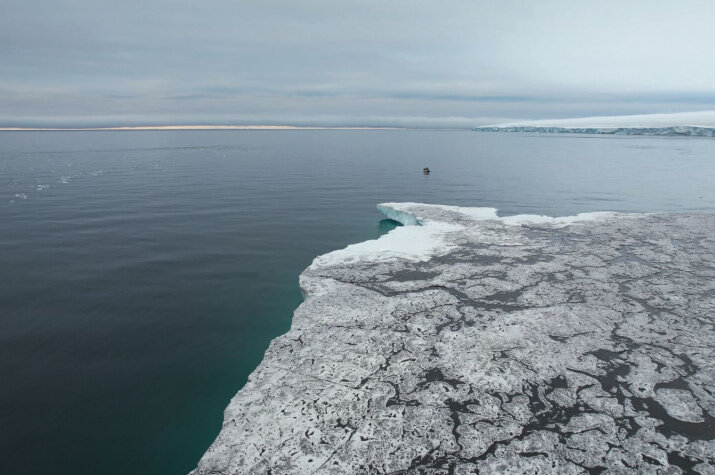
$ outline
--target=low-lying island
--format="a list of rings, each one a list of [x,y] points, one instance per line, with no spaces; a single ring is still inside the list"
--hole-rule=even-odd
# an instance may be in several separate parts
[[[406,224],[377,239],[318,257],[299,279],[306,299],[296,311],[290,331],[272,342],[264,359],[226,409],[222,430],[193,474],[272,473],[380,473],[403,472],[458,473],[576,473],[608,470],[619,473],[715,472],[715,360],[715,214],[641,215],[598,213],[562,218],[535,216],[498,217],[495,209],[394,203],[377,206],[386,216]]]

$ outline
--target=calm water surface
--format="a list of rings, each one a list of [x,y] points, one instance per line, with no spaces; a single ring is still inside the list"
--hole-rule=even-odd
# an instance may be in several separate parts
[[[219,431],[224,407],[260,361],[269,340],[289,329],[292,310],[301,302],[297,276],[318,254],[381,235],[392,227],[374,209],[380,201],[413,201],[499,208],[502,214],[533,213],[560,215],[599,210],[634,211],[715,211],[715,140],[691,138],[601,137],[410,131],[140,131],[132,132],[0,132],[0,473],[121,474],[168,474],[189,472]],[[432,168],[431,176],[421,174],[423,165]]]

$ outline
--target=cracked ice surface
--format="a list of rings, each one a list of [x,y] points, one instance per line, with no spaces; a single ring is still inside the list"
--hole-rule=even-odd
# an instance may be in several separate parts
[[[290,332],[272,341],[264,359],[226,409],[222,430],[194,473],[324,473],[446,472],[579,473],[583,472],[646,473],[715,472],[715,362],[713,358],[715,305],[715,215],[622,215],[601,213],[564,218],[533,216],[499,218],[493,209],[393,203],[379,206],[386,215],[417,226],[399,227],[381,238],[318,257],[300,277],[306,301],[296,310]]]

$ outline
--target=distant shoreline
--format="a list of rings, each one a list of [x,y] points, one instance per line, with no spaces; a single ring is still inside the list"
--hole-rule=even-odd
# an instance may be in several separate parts
[[[300,126],[278,125],[165,125],[163,126],[126,126],[104,127],[54,127],[0,127],[0,131],[159,131],[166,130],[170,131],[193,130],[466,130],[471,130],[468,128],[421,128],[399,127],[378,127],[356,126],[329,127],[327,126]]]
[[[517,132],[540,133],[575,134],[634,135],[715,137],[715,111],[695,111],[691,112],[589,117],[562,119],[546,119],[516,122],[474,127],[472,131],[487,132]]]
[[[715,127],[689,126],[647,127],[564,127],[538,126],[493,126],[491,127],[475,127],[471,131],[482,132],[505,132],[566,134],[607,135],[654,136],[676,136],[699,137],[715,137]]]

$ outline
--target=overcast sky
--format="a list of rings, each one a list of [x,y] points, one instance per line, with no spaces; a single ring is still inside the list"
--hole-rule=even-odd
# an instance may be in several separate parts
[[[468,126],[522,119],[553,118],[715,109],[715,0],[522,1],[508,0],[401,1],[271,0],[2,0],[0,7],[0,126],[25,125],[263,124],[338,125]]]

